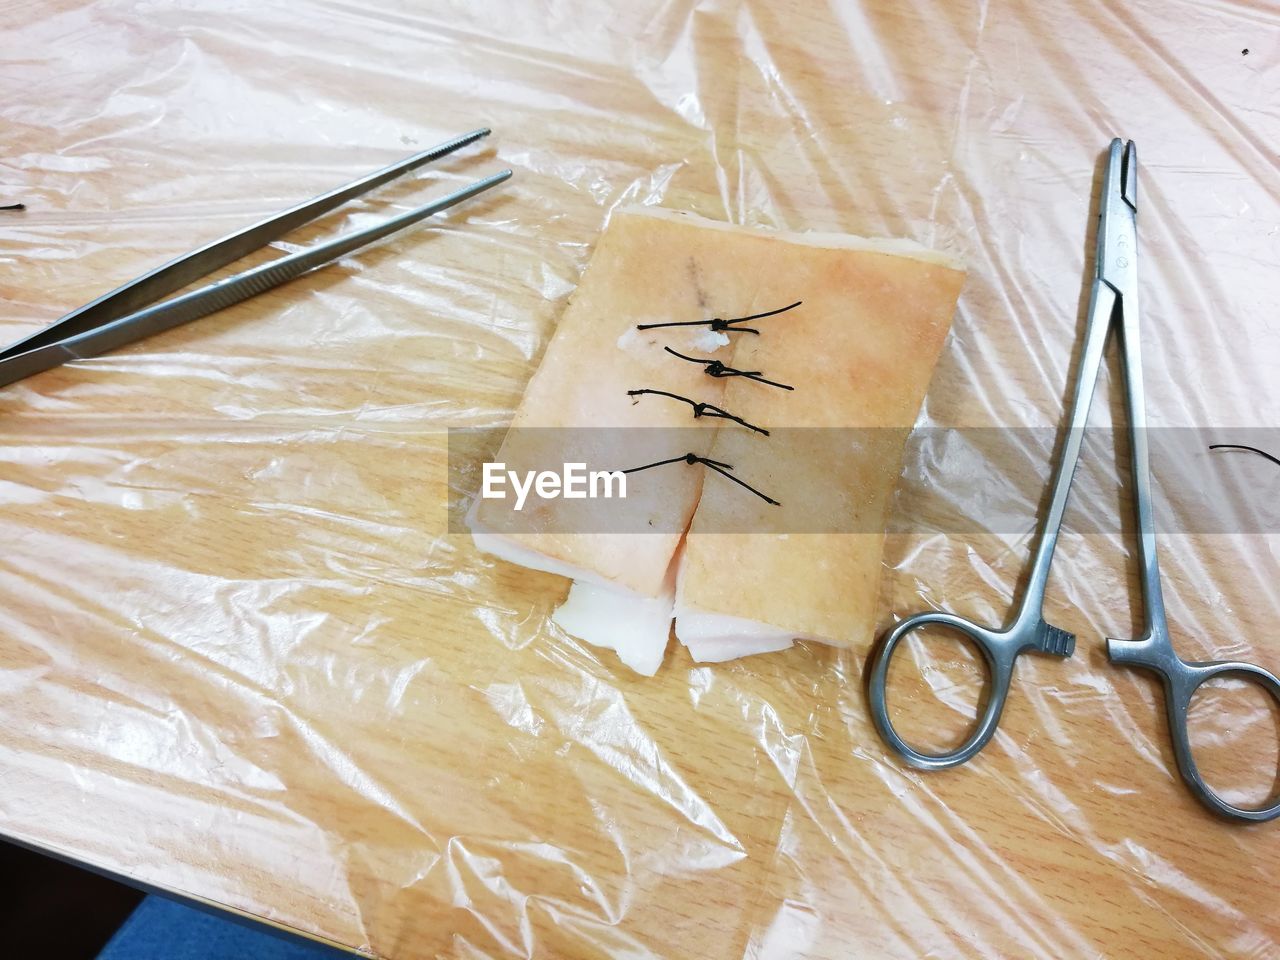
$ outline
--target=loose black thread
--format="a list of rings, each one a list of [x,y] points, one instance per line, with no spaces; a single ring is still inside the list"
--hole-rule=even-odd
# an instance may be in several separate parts
[[[1280,466],[1280,459],[1275,456],[1260,449],[1251,446],[1238,444],[1214,444],[1209,446],[1209,450],[1230,449],[1248,451],[1259,455]]]
[[[705,465],[726,478],[738,484],[775,507],[780,503],[729,472],[735,469],[730,464],[699,456],[691,452],[684,455],[624,470],[623,474],[630,474],[661,466],[682,462],[690,465],[699,463]]]
[[[692,357],[683,354],[669,347],[664,347],[665,351],[683,360],[704,365],[706,374],[716,378],[739,376],[757,382],[789,391],[795,390],[793,386],[770,380],[763,377],[760,371],[745,371],[726,366],[720,360]]]
[[[6,205],[0,206],[0,211],[20,211],[26,209],[26,205],[20,202]]]
[[[672,327],[695,326],[709,326],[713,331],[728,333],[749,333],[759,335],[760,331],[754,328],[738,327],[734,325],[777,315],[791,310],[801,305],[803,301],[798,301],[785,307],[740,318],[731,319],[715,318],[708,320],[660,323],[637,325],[636,330],[645,330]]]
[[[672,393],[655,389],[643,388],[627,391],[627,396],[636,397],[646,395],[663,396],[689,404],[693,410],[693,415],[695,419],[705,416],[733,421],[755,432],[768,436],[770,431],[750,423],[743,419],[734,415],[715,405],[697,401]]]

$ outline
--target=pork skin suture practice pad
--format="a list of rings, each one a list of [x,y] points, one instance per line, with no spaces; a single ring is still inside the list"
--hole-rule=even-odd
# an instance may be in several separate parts
[[[965,275],[953,258],[906,241],[749,229],[654,207],[615,211],[513,419],[496,461],[515,473],[580,461],[593,471],[628,471],[626,499],[574,500],[529,496],[517,512],[512,499],[477,499],[467,518],[478,547],[500,558],[575,581],[553,620],[569,634],[616,652],[633,670],[652,676],[662,662],[672,628],[697,661],[719,661],[786,648],[796,638],[859,648],[871,640],[888,503],[900,471],[903,450],[949,328]]]

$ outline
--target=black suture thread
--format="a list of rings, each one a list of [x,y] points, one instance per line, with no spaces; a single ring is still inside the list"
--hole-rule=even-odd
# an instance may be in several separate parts
[[[739,478],[728,472],[715,462],[711,461],[702,460],[702,462],[721,475],[745,488],[771,505],[779,506],[780,502],[770,497]],[[731,470],[731,465],[726,469]]]
[[[728,333],[750,333],[758,335],[760,331],[754,328],[738,327],[733,325],[750,321],[774,316],[791,310],[801,305],[803,301],[796,301],[790,305],[772,310],[743,317],[726,320],[722,318],[715,318],[708,320],[673,322],[637,325],[636,330],[645,330],[672,327],[695,326],[709,326],[713,331]]]
[[[709,326],[712,331],[730,333],[748,333],[759,335],[760,331],[754,328],[734,327],[730,324],[745,321],[746,317],[740,320],[725,320],[721,318],[714,318],[710,320],[675,322],[637,325],[636,330],[646,330],[672,327],[695,326]]]
[[[768,436],[769,430],[757,426],[712,404],[696,401],[671,392],[647,388],[626,391],[628,396],[635,397],[646,395],[662,396],[689,404],[693,411],[693,415],[695,419],[705,416],[733,421],[755,432]]]
[[[701,463],[708,465],[733,470],[732,466],[726,463],[705,458],[691,452],[684,455],[655,462],[637,467],[626,469],[620,472],[627,474],[639,472],[652,468],[679,462],[683,462],[687,464]]]
[[[714,359],[698,358],[685,355],[667,346],[663,350],[683,360],[704,365],[707,374],[718,378],[738,376],[767,385],[776,387],[789,391],[795,390],[792,386],[764,378],[759,371],[744,371],[724,365],[720,360]]]
[[[709,467],[716,472],[741,486],[770,504],[776,506],[780,503],[732,474],[733,466],[723,462],[715,461],[690,452],[682,456],[671,458],[620,471],[625,474],[630,474],[661,466],[682,462],[690,465],[699,463]]]
[[[27,206],[23,203],[19,202],[0,206],[0,211],[18,211],[25,210]]]
[[[1239,444],[1213,444],[1209,446],[1209,450],[1230,449],[1241,450],[1255,453],[1265,458],[1280,466],[1280,459],[1275,456],[1260,449],[1251,446]]]

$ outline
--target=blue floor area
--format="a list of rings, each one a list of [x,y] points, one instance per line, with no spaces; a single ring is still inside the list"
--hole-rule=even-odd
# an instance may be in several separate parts
[[[148,896],[134,911],[98,955],[97,960],[325,960],[350,959],[352,955],[330,947],[310,942],[232,918],[219,916],[155,896]]]

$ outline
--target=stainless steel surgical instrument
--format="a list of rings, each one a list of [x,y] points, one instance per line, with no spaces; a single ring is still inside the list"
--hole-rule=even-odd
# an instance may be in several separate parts
[[[202,317],[266,291],[479,194],[510,178],[510,169],[475,182],[427,204],[383,222],[278,259],[163,302],[155,301],[275,240],[283,234],[388,181],[449,154],[489,134],[485,127],[445,142],[298,205],[173,260],[68,313],[60,319],[0,351],[0,387],[74,359],[90,357]]]
[[[1066,438],[1054,473],[1050,504],[1042,523],[1027,587],[1007,626],[996,630],[944,612],[925,612],[905,619],[888,633],[873,655],[869,677],[869,696],[872,718],[882,738],[910,764],[923,769],[941,769],[961,764],[976,755],[994,735],[1008,692],[1016,658],[1026,650],[1066,657],[1073,653],[1075,636],[1044,621],[1043,608],[1046,585],[1109,332],[1117,326],[1123,367],[1138,538],[1137,555],[1145,609],[1145,630],[1137,640],[1106,639],[1110,662],[1151,670],[1162,679],[1170,735],[1179,772],[1193,794],[1209,808],[1224,817],[1264,822],[1280,816],[1280,796],[1274,796],[1259,808],[1240,808],[1226,801],[1205,783],[1196,766],[1187,729],[1188,710],[1193,694],[1203,684],[1217,677],[1239,677],[1261,685],[1280,705],[1280,679],[1261,667],[1241,661],[1186,662],[1177,655],[1170,641],[1159,574],[1150,482],[1149,455],[1140,352],[1136,232],[1138,164],[1134,143],[1111,142],[1105,171],[1096,246],[1096,266]],[[890,719],[886,699],[887,674],[892,655],[906,635],[931,624],[955,630],[972,640],[983,654],[990,671],[991,683],[983,712],[967,741],[952,752],[933,754],[915,750],[897,734]]]

